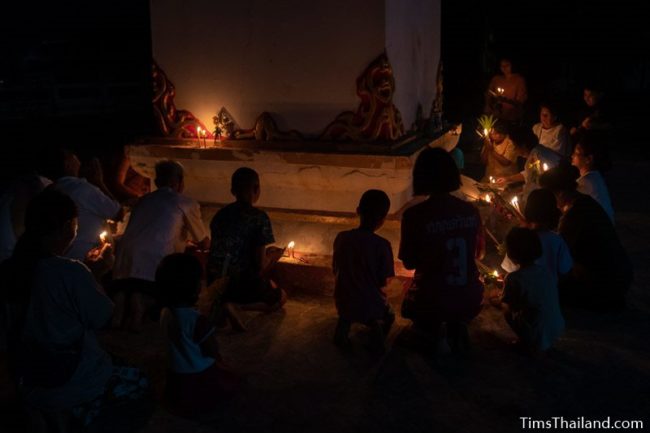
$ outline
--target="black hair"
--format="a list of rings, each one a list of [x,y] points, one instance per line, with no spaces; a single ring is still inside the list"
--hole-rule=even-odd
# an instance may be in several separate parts
[[[362,222],[367,222],[372,224],[376,224],[381,220],[386,217],[390,207],[390,200],[387,194],[383,191],[375,189],[365,191],[359,201],[358,210]]]
[[[599,131],[584,131],[575,147],[580,146],[584,156],[591,156],[593,159],[593,169],[604,172],[612,168],[612,163],[605,140],[605,135]]]
[[[552,101],[542,101],[539,105],[539,109],[546,108],[551,112],[551,114],[559,118],[559,111],[557,104]]]
[[[542,256],[542,244],[536,232],[530,229],[519,227],[513,227],[506,236],[506,248],[509,258],[516,263],[524,266],[531,264],[540,257]]]
[[[460,173],[456,164],[452,157],[444,149],[438,148],[425,148],[418,156],[413,169],[413,191],[414,195],[427,195],[444,193],[448,193],[456,190],[461,187]]]
[[[553,192],[568,191],[573,191],[577,189],[577,180],[579,176],[579,170],[567,162],[562,162],[557,166],[552,168],[542,174],[539,179],[539,183],[542,188],[547,188]]]
[[[509,135],[510,131],[510,129],[507,122],[503,121],[497,121],[492,128],[493,131],[497,133],[505,135]]]
[[[33,273],[38,261],[48,256],[50,253],[44,249],[44,241],[47,236],[51,235],[64,228],[65,224],[78,216],[77,206],[69,196],[49,186],[33,198],[28,205],[25,214],[25,230],[16,243],[12,257],[3,263],[3,279],[7,289],[5,295],[9,300],[26,305],[30,296]]]
[[[557,207],[555,195],[548,189],[538,189],[531,192],[527,199],[524,211],[524,216],[527,221],[538,224],[543,229],[553,230],[557,227],[561,213]]]
[[[155,185],[159,188],[170,186],[176,182],[182,182],[184,175],[184,170],[182,165],[176,161],[172,160],[165,160],[158,162],[155,166]]]
[[[161,295],[164,304],[169,307],[190,306],[194,305],[198,299],[200,288],[200,283],[203,273],[203,269],[199,260],[194,255],[183,253],[174,253],[163,258],[156,271],[155,280]]]
[[[237,197],[243,194],[248,193],[252,191],[256,184],[259,184],[259,177],[258,173],[254,170],[248,167],[239,167],[233,174],[231,180],[231,193]]]

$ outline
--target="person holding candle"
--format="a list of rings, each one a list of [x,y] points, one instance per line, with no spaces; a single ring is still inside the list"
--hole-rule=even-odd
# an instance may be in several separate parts
[[[234,172],[231,179],[231,193],[235,196],[236,201],[220,209],[213,218],[210,224],[212,238],[207,266],[207,279],[208,285],[220,278],[226,278],[227,282],[222,295],[218,301],[222,305],[215,305],[217,309],[235,304],[249,310],[272,311],[280,309],[286,301],[286,293],[271,282],[269,274],[273,266],[283,256],[284,248],[266,247],[275,241],[270,220],[266,212],[254,207],[260,196],[261,191],[259,175],[252,168],[242,167]]]
[[[556,205],[555,197],[549,189],[538,189],[530,193],[524,209],[525,226],[535,231],[538,235],[542,244],[542,255],[536,263],[546,267],[553,281],[553,285],[557,290],[559,278],[568,274],[574,264],[567,245],[563,238],[554,231],[557,227],[561,214]],[[519,267],[506,255],[500,266],[507,272],[515,272]]]
[[[558,230],[568,246],[574,261],[572,271],[565,277],[560,279],[560,298],[563,303],[598,310],[613,310],[625,308],[625,295],[632,282],[633,276],[632,264],[618,237],[610,218],[601,206],[591,197],[577,191],[577,180],[579,173],[576,167],[566,164],[562,164],[542,174],[540,181],[541,187],[550,189],[555,195],[557,206],[562,212]]]
[[[157,190],[142,197],[133,209],[127,227],[116,248],[116,257],[113,275],[114,279],[109,291],[117,304],[112,323],[113,327],[127,326],[135,332],[140,329],[145,313],[155,307],[159,294],[154,282],[156,269],[161,261],[166,255],[176,252],[184,252],[189,242],[195,242],[200,250],[209,246],[209,238],[201,217],[201,211],[198,202],[182,193],[184,189],[184,169],[177,161],[163,160],[155,165]]]
[[[489,133],[489,137],[485,137],[483,146],[481,152],[481,157],[482,161],[486,166],[485,174],[482,181],[487,183],[490,177],[497,178],[506,177],[518,173],[517,160],[518,154],[515,146],[508,133],[508,128],[504,122],[497,122],[494,127]]]
[[[0,293],[0,307],[2,311],[3,327],[9,331],[8,339],[10,368],[26,408],[46,414],[58,414],[69,426],[71,431],[95,431],[93,425],[109,431],[118,424],[122,430],[136,429],[143,425],[150,414],[146,391],[149,383],[138,368],[120,365],[100,346],[96,333],[110,321],[114,305],[97,282],[110,267],[112,252],[108,249],[83,263],[62,256],[77,233],[77,207],[72,199],[56,189],[48,188],[33,199],[28,206],[25,216],[25,231],[19,240],[11,258],[0,266],[0,278],[3,282],[3,289]]]
[[[539,176],[547,169],[557,166],[563,158],[556,152],[539,143],[537,137],[528,129],[518,128],[512,135],[512,140],[518,157],[525,158],[524,169],[520,172],[508,176],[497,178],[496,183],[500,185],[507,184],[514,184],[520,182],[524,182],[522,194],[523,203],[525,203],[529,194],[533,191],[539,188]]]
[[[517,342],[524,351],[531,353],[547,350],[564,331],[565,323],[559,305],[557,290],[547,268],[543,265],[537,264],[537,260],[542,256],[542,245],[538,235],[534,230],[518,227],[513,227],[506,237],[506,248],[508,256],[518,268],[506,276],[502,300],[507,306],[504,316],[508,324],[517,335],[519,340]]]
[[[528,98],[526,82],[524,78],[519,74],[513,72],[512,63],[510,59],[506,58],[502,58],[499,63],[500,73],[494,76],[491,80],[485,95],[485,113],[496,115],[500,119],[506,122],[518,122],[522,120],[524,104]]]
[[[413,282],[406,295],[402,308],[402,315],[414,322],[415,328],[439,340],[444,338],[441,325],[446,322],[447,338],[453,351],[463,353],[468,349],[469,341],[466,325],[479,313],[483,295],[483,286],[480,281],[475,258],[482,258],[485,250],[484,232],[479,212],[473,205],[451,195],[461,184],[459,172],[452,158],[442,148],[427,148],[418,155],[413,171],[413,194],[428,196],[427,200],[408,208],[402,216],[399,256],[406,269],[416,269]]]
[[[79,177],[81,164],[76,154],[69,150],[63,148],[59,154],[60,171],[61,175],[54,181],[54,188],[70,196],[75,202],[79,210],[79,231],[70,248],[66,253],[67,257],[83,261],[87,253],[98,244],[98,234],[105,228],[106,220],[121,221],[123,216],[123,209],[119,203],[106,194],[104,186],[104,191],[84,178]],[[101,170],[99,163],[94,163],[94,170],[100,170],[95,176],[100,185],[103,185]]]
[[[384,341],[395,319],[394,313],[387,302],[385,290],[388,279],[394,276],[394,263],[391,243],[375,233],[383,224],[390,207],[390,200],[385,192],[375,189],[364,192],[356,209],[360,219],[358,228],[351,230],[340,232],[334,240],[332,265],[336,280],[335,289],[335,303],[339,317],[335,333],[334,342],[340,347],[347,347],[351,344],[348,335],[352,323],[362,323],[370,327],[372,334],[372,350],[378,353],[384,353]]]

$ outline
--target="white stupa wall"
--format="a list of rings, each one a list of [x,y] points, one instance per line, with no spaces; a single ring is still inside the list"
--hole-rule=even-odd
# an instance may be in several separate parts
[[[440,0],[332,0],[328,1],[280,0],[276,1],[240,0],[234,2],[222,0],[152,0],[151,9],[153,54],[155,59],[176,87],[176,108],[189,110],[208,126],[212,127],[212,118],[224,105],[243,129],[252,127],[257,116],[264,111],[271,112],[281,129],[296,129],[307,134],[317,134],[342,111],[356,110],[359,100],[356,94],[356,79],[373,60],[386,48],[395,73],[396,89],[394,101],[401,112],[405,127],[409,128],[414,119],[417,104],[421,102],[427,114],[434,96],[437,65],[440,54]]]

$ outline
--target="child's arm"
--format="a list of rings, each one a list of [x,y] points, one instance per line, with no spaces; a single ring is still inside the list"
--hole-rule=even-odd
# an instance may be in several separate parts
[[[204,356],[213,358],[220,362],[221,358],[216,337],[215,328],[211,325],[209,321],[205,316],[201,315],[197,320],[194,331],[193,340],[200,345],[202,356]]]

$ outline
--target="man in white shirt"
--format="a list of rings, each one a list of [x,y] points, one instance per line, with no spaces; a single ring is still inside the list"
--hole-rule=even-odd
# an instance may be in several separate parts
[[[182,194],[184,188],[183,175],[183,168],[178,162],[167,160],[159,162],[156,166],[156,176],[155,183],[158,189],[142,197],[134,207],[124,234],[117,244],[115,264],[113,274],[114,280],[123,280],[115,285],[115,293],[116,311],[114,315],[113,326],[121,326],[124,304],[127,294],[132,293],[140,296],[131,296],[131,328],[137,329],[144,313],[142,294],[155,299],[157,295],[153,285],[157,268],[164,257],[175,252],[184,252],[188,241],[195,241],[200,249],[207,249],[209,245],[209,238],[201,217],[200,205],[195,200]]]
[[[79,214],[79,223],[77,236],[67,252],[66,257],[83,261],[90,250],[98,245],[100,232],[104,231],[107,219],[118,221],[122,219],[122,206],[110,197],[98,187],[92,184],[85,179],[79,177],[80,162],[76,155],[70,151],[64,150],[63,155],[63,176],[57,179],[54,184],[55,188],[71,197],[77,206]]]

